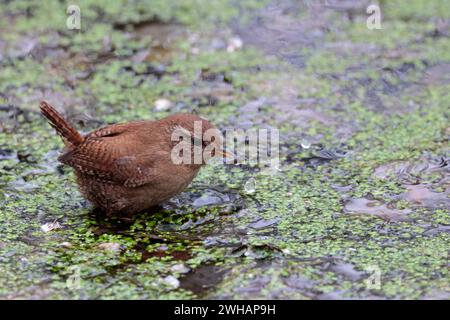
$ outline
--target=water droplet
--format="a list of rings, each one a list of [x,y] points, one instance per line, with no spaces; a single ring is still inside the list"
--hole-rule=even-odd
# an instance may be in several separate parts
[[[304,138],[301,142],[301,147],[304,149],[309,149],[311,146],[311,142],[309,140],[305,139]]]
[[[254,178],[250,178],[245,184],[244,186],[244,190],[248,193],[254,193],[256,190],[256,180]]]

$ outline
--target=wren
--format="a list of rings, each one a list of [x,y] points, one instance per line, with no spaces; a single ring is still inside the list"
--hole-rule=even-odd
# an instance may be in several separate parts
[[[232,154],[225,152],[222,146],[223,138],[220,134],[211,139],[206,139],[204,133],[210,129],[217,130],[210,122],[198,116],[191,114],[175,114],[156,121],[145,120],[109,125],[96,130],[86,135],[81,134],[58,112],[47,101],[41,101],[40,106],[41,112],[64,141],[65,149],[58,159],[62,163],[73,168],[80,191],[90,202],[108,215],[115,214],[129,215],[142,211],[165,201],[184,190],[194,178],[206,161],[202,158],[200,162],[190,161],[184,162],[174,161],[173,151],[179,141],[174,141],[173,136],[174,130],[180,130],[183,141],[196,143],[200,144],[201,151],[212,150],[211,156],[232,157]],[[201,125],[201,132],[196,132],[195,127],[196,122]],[[194,153],[195,146],[187,148],[188,152]]]

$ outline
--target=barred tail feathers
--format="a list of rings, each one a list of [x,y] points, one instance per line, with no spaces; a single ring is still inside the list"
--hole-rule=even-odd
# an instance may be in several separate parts
[[[73,145],[78,145],[84,141],[84,139],[78,131],[65,120],[61,114],[57,111],[46,101],[42,101],[40,104],[41,113],[47,118],[50,124],[64,140]]]

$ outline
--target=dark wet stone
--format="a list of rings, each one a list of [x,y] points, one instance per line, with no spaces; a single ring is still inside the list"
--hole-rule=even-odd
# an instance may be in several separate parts
[[[234,292],[241,293],[252,293],[259,292],[270,282],[271,278],[269,277],[261,277],[256,279],[249,282],[247,286],[243,287],[236,288]]]
[[[432,236],[442,232],[446,233],[450,233],[450,226],[440,225],[434,228],[431,228],[425,231],[423,234],[427,236]]]
[[[296,276],[290,276],[284,280],[284,283],[288,286],[295,289],[303,289],[310,288],[314,285],[315,281],[314,281],[304,278]]]
[[[423,300],[449,300],[450,298],[450,291],[434,290],[433,291],[429,293],[424,297],[423,296]]]
[[[345,152],[340,150],[334,149],[323,149],[314,153],[314,156],[321,159],[328,160],[333,160],[341,158],[345,156],[346,154]]]
[[[253,214],[253,212],[248,209],[243,209],[239,211],[235,214],[236,219],[237,218],[246,217],[254,215]]]
[[[17,157],[16,152],[10,149],[0,149],[0,161],[3,160],[15,159]]]
[[[203,265],[198,267],[191,272],[187,273],[185,276],[180,278],[180,287],[187,290],[191,291],[197,295],[201,296],[221,282],[228,270],[218,266],[210,265]]]
[[[311,32],[318,29],[313,27],[311,21],[300,22],[293,19],[285,12],[295,13],[301,11],[299,3],[292,3],[288,1],[270,3],[265,9],[256,13],[249,25],[244,26],[238,25],[234,26],[235,32],[243,39],[244,43],[261,49],[269,54],[277,56],[299,67],[304,66],[304,56],[299,54],[301,52],[300,48],[309,46],[313,44],[318,35]]]
[[[281,220],[278,218],[273,218],[275,219],[270,219],[268,220],[262,219],[248,225],[248,227],[257,230],[261,230],[272,226],[278,223]]]
[[[181,225],[171,224],[162,224],[157,226],[157,230],[160,231],[164,232],[179,231],[187,230],[193,227],[194,226],[194,222],[191,220],[190,220],[185,223]]]
[[[205,223],[214,219],[214,215],[208,215],[206,216],[198,219],[194,221],[190,219],[188,221],[181,225],[173,224],[162,224],[157,226],[158,231],[182,231],[190,229]]]
[[[148,76],[149,75],[153,75],[159,79],[160,78],[164,75],[166,71],[164,67],[165,66],[159,65],[156,66],[148,64],[145,70],[136,70],[132,67],[130,66],[124,67],[124,70],[128,71],[132,71],[135,75],[144,75]]]
[[[242,242],[228,236],[209,236],[203,240],[203,243],[208,247],[224,247],[235,248],[240,247],[242,246]]]
[[[219,197],[215,196],[203,195],[195,200],[193,204],[195,207],[199,207],[216,204],[220,204],[222,203],[222,199]]]
[[[403,221],[408,220],[407,215],[412,212],[408,209],[398,209],[393,207],[392,205],[380,203],[379,201],[372,201],[368,199],[364,198],[359,198],[357,199],[353,199],[348,202],[345,207],[345,211],[348,213],[359,214],[364,214],[373,215],[381,218],[385,220],[399,221]]]
[[[13,189],[18,191],[22,191],[26,192],[35,190],[39,188],[39,185],[36,184],[30,181],[30,182],[25,181],[22,177],[21,177],[16,180],[9,183],[8,187],[9,189]]]
[[[338,290],[333,292],[325,293],[318,295],[316,298],[320,300],[341,300],[345,299],[343,295],[343,294],[347,292],[347,291],[342,290]]]
[[[374,171],[373,176],[380,179],[387,179],[391,177],[398,179],[407,185],[418,184],[427,179],[428,176],[438,173],[445,174],[446,170],[449,170],[449,158],[445,156],[433,157],[426,155],[415,161],[394,161],[377,167]]]
[[[195,200],[194,199],[193,206],[195,207],[199,207],[213,205],[217,205],[225,203],[230,201],[230,199],[228,195],[224,195],[217,192],[212,191],[208,191]]]
[[[423,81],[425,84],[430,85],[449,84],[450,82],[450,64],[448,63],[440,63],[438,64],[428,68],[425,72],[424,76]]]
[[[17,156],[20,162],[32,163],[33,164],[38,162],[36,158],[32,154],[25,152],[18,152]]]
[[[15,45],[10,49],[8,53],[9,57],[14,58],[21,58],[26,56],[30,54],[39,44],[39,40],[36,38],[23,38],[13,44]]]
[[[346,152],[342,150],[336,149],[327,149],[323,148],[318,150],[312,151],[312,155],[303,158],[295,159],[295,156],[302,151],[301,147],[299,150],[294,152],[290,151],[291,153],[290,157],[288,156],[286,160],[288,162],[302,161],[309,166],[316,167],[332,160],[336,160],[342,158],[346,156]]]
[[[344,193],[349,191],[352,190],[353,186],[352,185],[342,186],[337,185],[333,185],[333,188],[338,191]]]
[[[416,185],[407,185],[406,187],[407,191],[400,196],[401,198],[410,202],[414,205],[418,205],[430,208],[450,207],[450,199],[448,196],[448,192],[450,192],[450,188],[447,192],[434,192],[430,190],[427,186],[420,184]]]
[[[378,167],[374,170],[373,176],[380,179],[385,179],[393,175],[398,174],[402,172],[408,167],[409,163],[406,161],[396,161],[386,164],[382,165]]]
[[[204,68],[203,70],[202,68],[200,75],[200,79],[203,81],[212,82],[216,81],[220,82],[225,81],[226,77],[225,73],[221,73],[213,72],[208,68]]]
[[[359,271],[355,270],[353,265],[349,263],[340,263],[342,264],[337,264],[330,267],[330,270],[338,274],[342,275],[348,279],[352,281],[356,281],[361,279],[364,275],[366,273]]]

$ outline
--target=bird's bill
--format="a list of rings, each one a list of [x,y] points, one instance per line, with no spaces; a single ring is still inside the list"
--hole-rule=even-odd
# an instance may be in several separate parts
[[[216,152],[216,156],[219,156],[224,157],[230,159],[234,159],[235,157],[236,156],[232,153],[224,150],[219,150]]]

